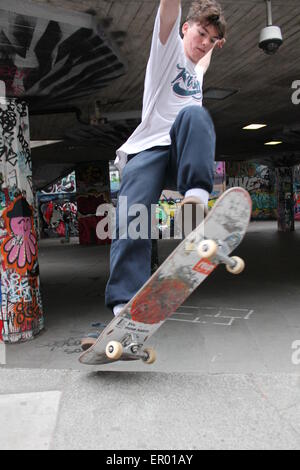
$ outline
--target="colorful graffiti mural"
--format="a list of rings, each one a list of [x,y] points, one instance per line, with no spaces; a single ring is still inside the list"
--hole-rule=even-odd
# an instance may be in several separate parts
[[[2,292],[1,309],[3,328],[3,336],[5,341],[13,343],[22,340],[30,339],[41,331],[44,325],[43,318],[43,312],[40,288],[39,277],[35,275],[31,275],[24,276],[12,271],[3,271],[1,278],[1,288]],[[20,330],[22,334],[20,337]]]
[[[63,194],[61,193],[68,194],[75,194],[76,192],[76,175],[74,170],[73,172],[48,186],[41,191],[41,194]]]
[[[29,140],[28,112],[26,104],[17,100],[10,99],[0,105],[0,236],[1,272],[1,288],[0,337],[6,342],[17,342],[31,339],[43,329],[44,325],[43,311],[40,290],[38,259],[34,197],[32,187],[32,173]]]
[[[69,175],[54,183],[49,185],[47,188],[37,193],[38,206],[39,210],[39,216],[40,238],[52,238],[65,237],[67,227],[68,237],[78,237],[77,209],[76,192],[76,176],[74,171]],[[66,214],[68,214],[68,222],[66,225]]]
[[[275,184],[275,175],[274,170],[265,166],[250,162],[227,162],[226,167],[226,187],[240,186],[247,190],[251,196],[253,206],[252,215],[252,220],[268,220],[277,218],[277,202]]]
[[[33,220],[33,210],[22,196],[20,196],[14,200],[2,214],[7,235],[4,237],[1,249],[2,260],[4,264],[8,269],[12,268],[21,274],[25,274],[32,269],[34,264],[37,260],[37,240]]]
[[[77,195],[78,221],[79,238],[80,244],[86,245],[93,244],[106,244],[110,243],[110,239],[101,240],[97,237],[96,232],[97,225],[104,217],[96,216],[96,212],[99,205],[106,203],[110,203],[110,191],[109,168],[108,162],[94,162],[89,164],[81,165],[76,169]]]
[[[41,238],[52,238],[65,237],[66,227],[64,216],[67,211],[69,214],[69,237],[78,237],[77,208],[77,204],[74,194],[74,199],[66,201],[64,198],[51,197],[39,199],[40,225],[40,234]]]

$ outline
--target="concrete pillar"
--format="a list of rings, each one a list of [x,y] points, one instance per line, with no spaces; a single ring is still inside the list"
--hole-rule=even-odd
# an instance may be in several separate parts
[[[277,202],[278,224],[278,230],[284,232],[288,232],[295,230],[294,218],[295,220],[294,211],[294,194],[293,167],[280,167],[276,169],[276,180]]]
[[[26,103],[15,99],[1,100],[0,107],[0,239],[1,266],[0,270],[1,278],[1,302],[0,329],[1,337],[5,342],[12,343],[29,340],[39,333],[43,328],[44,324],[40,287],[35,219],[34,198],[32,184],[32,169],[30,147],[28,109]]]
[[[110,244],[111,240],[108,238],[104,240],[99,239],[96,232],[98,223],[104,218],[96,215],[97,209],[101,204],[111,203],[110,190],[109,167],[109,162],[105,161],[98,161],[85,164],[81,164],[77,166],[76,171],[77,203],[78,224],[79,240],[81,245],[97,245]]]

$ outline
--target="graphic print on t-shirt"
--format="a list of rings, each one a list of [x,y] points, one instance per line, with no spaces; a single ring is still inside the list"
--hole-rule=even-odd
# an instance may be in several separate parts
[[[192,75],[185,67],[181,67],[178,63],[177,68],[179,72],[176,78],[171,82],[173,90],[176,95],[180,97],[191,97],[197,101],[202,101],[202,91],[201,86],[196,75]]]

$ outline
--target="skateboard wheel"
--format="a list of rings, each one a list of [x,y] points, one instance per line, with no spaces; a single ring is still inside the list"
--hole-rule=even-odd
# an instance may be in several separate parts
[[[148,357],[142,360],[147,364],[153,364],[156,360],[156,353],[154,349],[150,348],[147,348],[142,351],[147,354]]]
[[[236,263],[237,264],[233,267],[227,264],[226,267],[227,271],[233,274],[239,274],[243,271],[245,267],[245,263],[244,260],[239,257],[235,256],[231,257],[231,260],[234,260]]]
[[[218,249],[218,247],[217,243],[213,240],[202,240],[199,244],[197,250],[198,253],[201,258],[210,258],[214,257],[217,253]]]
[[[123,351],[123,347],[122,344],[116,341],[111,341],[107,344],[106,349],[106,356],[110,359],[118,360],[122,355]]]

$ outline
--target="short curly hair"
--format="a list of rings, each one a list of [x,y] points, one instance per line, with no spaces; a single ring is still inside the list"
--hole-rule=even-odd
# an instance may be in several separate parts
[[[206,25],[211,25],[215,26],[218,32],[220,39],[224,38],[226,34],[226,28],[227,30],[226,22],[223,11],[221,5],[217,1],[213,0],[199,0],[193,2],[191,6],[187,16],[186,21],[190,23],[200,23]]]

